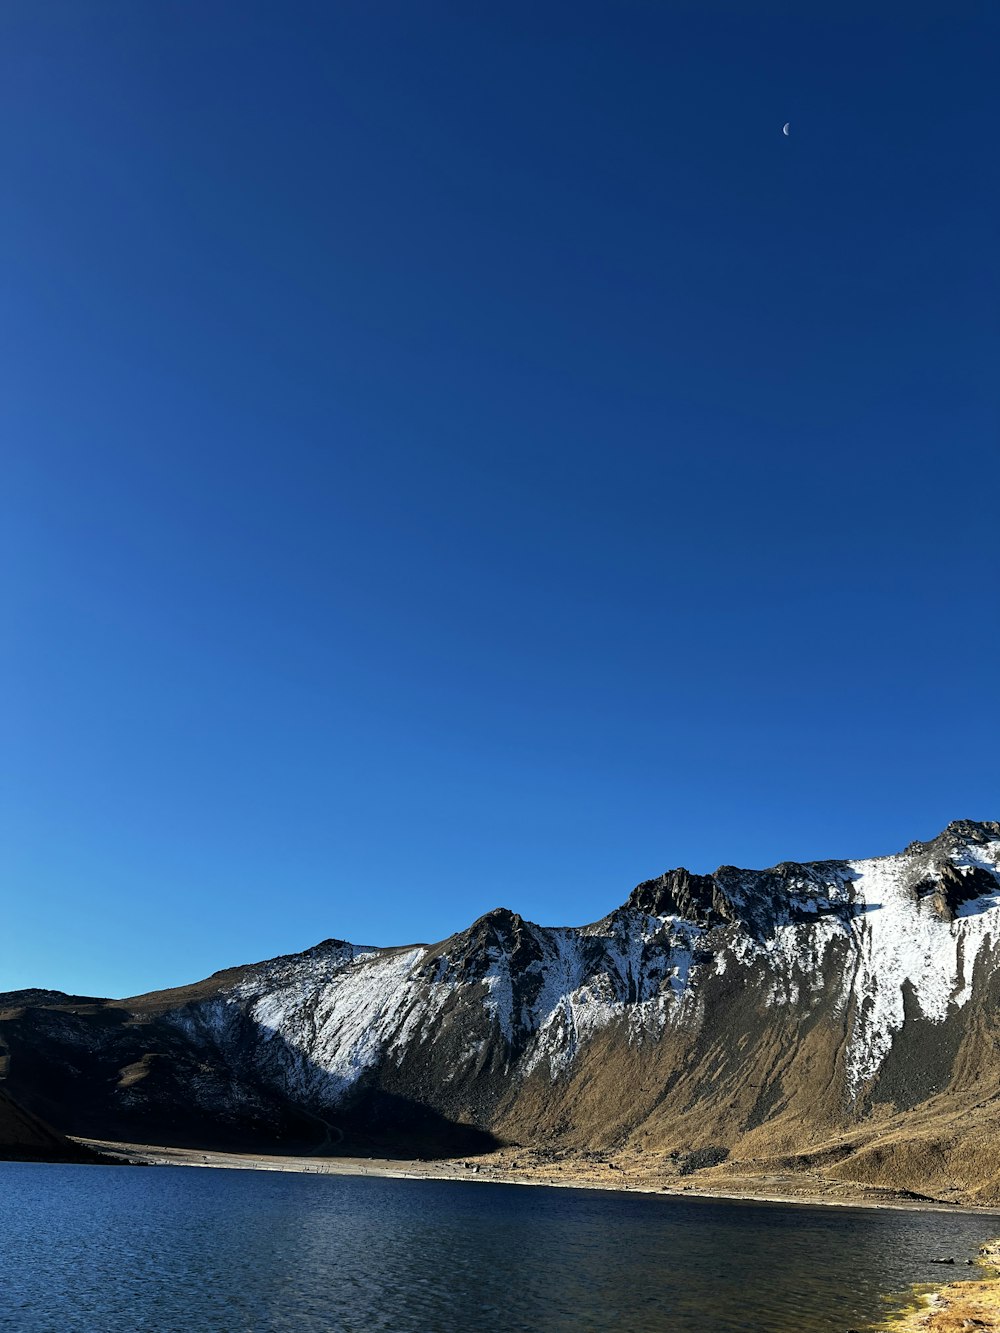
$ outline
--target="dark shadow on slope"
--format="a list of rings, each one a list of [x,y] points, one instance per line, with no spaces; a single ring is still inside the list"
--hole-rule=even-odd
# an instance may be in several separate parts
[[[167,1016],[131,1011],[124,1002],[96,1002],[86,1006],[46,1002],[7,1012],[0,1023],[0,1045],[7,1077],[0,1082],[25,1108],[65,1133],[91,1139],[252,1153],[329,1156],[376,1155],[402,1159],[465,1156],[491,1151],[499,1143],[486,1129],[454,1119],[404,1088],[390,1091],[379,1086],[379,1069],[368,1071],[340,1104],[329,1103],[321,1093],[330,1076],[277,1034],[267,1034],[234,1005],[230,1040],[213,1046],[204,1033],[197,1042]],[[301,1086],[313,1090],[310,1096],[296,1096],[281,1074],[293,1069]]]
[[[380,1157],[403,1159],[423,1158],[432,1159],[477,1155],[495,1150],[502,1144],[492,1133],[474,1125],[455,1122],[425,1103],[376,1088],[356,1093],[340,1114],[330,1113],[331,1120],[343,1135],[337,1145],[323,1149],[324,1155],[355,1156],[369,1154]]]
[[[102,1163],[108,1160],[68,1139],[0,1090],[0,1161],[41,1161],[57,1163]]]
[[[362,1074],[357,1083],[336,1103],[320,1100],[321,1094],[301,1099],[282,1093],[296,1128],[282,1136],[284,1141],[269,1151],[322,1156],[375,1156],[403,1160],[418,1158],[432,1160],[488,1153],[501,1146],[501,1141],[483,1126],[454,1118],[428,1100],[382,1084],[381,1080],[390,1070],[377,1065]],[[304,1085],[320,1089],[331,1080],[328,1072],[301,1052],[280,1033],[270,1033],[267,1040],[269,1064],[297,1070]],[[246,1017],[248,1043],[261,1042],[262,1034]],[[303,1141],[300,1129],[306,1122],[311,1135]],[[282,1049],[284,1057],[274,1061],[275,1045]],[[264,1086],[274,1094],[276,1086],[271,1081]]]

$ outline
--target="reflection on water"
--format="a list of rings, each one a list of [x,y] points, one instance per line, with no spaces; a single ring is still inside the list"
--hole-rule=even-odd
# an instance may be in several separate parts
[[[641,1333],[750,1330],[782,1333],[842,1330],[878,1313],[881,1295],[942,1276],[930,1260],[946,1252],[961,1263],[996,1229],[992,1219],[974,1215],[797,1207],[497,1185],[177,1168],[79,1167],[0,1163],[0,1329],[36,1333],[154,1330],[164,1333],[258,1333],[264,1330],[414,1330],[529,1330],[546,1333],[613,1329]]]

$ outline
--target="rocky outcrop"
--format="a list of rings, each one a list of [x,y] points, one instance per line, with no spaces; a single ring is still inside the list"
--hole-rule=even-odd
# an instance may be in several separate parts
[[[384,949],[331,940],[302,953],[224,972],[192,987],[119,1001],[97,1001],[42,991],[0,997],[0,1040],[6,1044],[8,1085],[27,1105],[73,1133],[193,1144],[278,1143],[301,1149],[322,1144],[448,1153],[498,1141],[612,1152],[630,1146],[717,1171],[744,1171],[750,1161],[818,1162],[824,1170],[894,1173],[912,1190],[942,1160],[965,1192],[1000,1197],[1000,1184],[978,1181],[990,1157],[969,1152],[965,1175],[952,1121],[970,1112],[988,1133],[1000,1077],[1000,824],[963,821],[897,855],[858,861],[788,862],[760,872],[724,866],[710,876],[675,870],[642,883],[607,918],[578,928],[541,927],[500,908],[440,944]],[[916,1115],[921,1134],[865,1158],[894,1117]]]
[[[637,885],[629,896],[625,907],[653,916],[663,917],[676,916],[705,927],[720,925],[733,917],[732,905],[726,897],[719,879],[713,875],[694,875],[682,867]],[[722,875],[728,867],[719,871]]]

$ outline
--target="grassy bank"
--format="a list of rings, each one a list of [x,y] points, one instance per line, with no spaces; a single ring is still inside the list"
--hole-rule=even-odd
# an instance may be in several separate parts
[[[951,1282],[933,1289],[921,1288],[914,1291],[912,1305],[886,1321],[870,1326],[869,1333],[963,1333],[967,1330],[978,1330],[982,1333],[1000,1333],[1000,1241],[994,1241],[983,1247],[979,1261],[981,1272],[973,1278]]]

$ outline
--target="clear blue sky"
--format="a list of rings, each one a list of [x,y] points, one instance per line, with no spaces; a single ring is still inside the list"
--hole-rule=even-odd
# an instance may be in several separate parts
[[[0,983],[128,994],[339,936],[367,943],[440,938],[501,903],[552,925],[596,919],[661,869],[890,852],[958,817],[997,818],[1000,443],[996,14],[985,4],[559,3],[93,3],[11,0],[0,15],[0,263],[2,270],[3,882]]]

